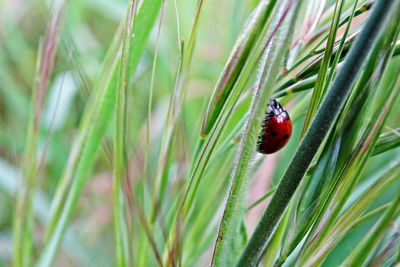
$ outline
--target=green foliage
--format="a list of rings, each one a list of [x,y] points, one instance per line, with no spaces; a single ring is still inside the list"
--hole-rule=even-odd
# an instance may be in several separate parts
[[[298,0],[216,1],[153,0],[111,1],[6,1],[0,3],[0,266],[257,266],[392,266],[399,260],[400,186],[400,22],[400,2],[393,0],[302,1]],[[287,147],[272,155],[256,154],[256,141],[270,97],[278,98],[288,111],[293,123],[293,135]]]

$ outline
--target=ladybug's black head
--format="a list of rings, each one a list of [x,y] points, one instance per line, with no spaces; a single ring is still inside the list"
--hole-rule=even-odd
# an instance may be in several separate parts
[[[287,118],[288,119],[289,119],[289,115],[288,114],[286,111],[276,99],[271,99],[269,100],[268,109],[268,113],[269,113],[273,116],[277,116],[281,114]]]
[[[269,100],[268,109],[269,109],[268,111],[272,113],[272,114],[276,116],[284,112],[284,110],[282,106],[280,104],[276,99],[271,99]]]

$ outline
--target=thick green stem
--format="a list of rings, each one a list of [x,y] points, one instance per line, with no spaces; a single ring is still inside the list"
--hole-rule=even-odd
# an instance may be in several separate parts
[[[325,99],[312,122],[310,127],[291,162],[275,194],[245,249],[239,261],[237,266],[256,266],[262,256],[275,227],[280,219],[309,166],[313,158],[344,105],[365,62],[376,41],[380,38],[382,31],[386,24],[387,19],[391,14],[389,11],[396,1],[380,0],[375,7],[358,39],[350,51],[348,57],[328,93]]]

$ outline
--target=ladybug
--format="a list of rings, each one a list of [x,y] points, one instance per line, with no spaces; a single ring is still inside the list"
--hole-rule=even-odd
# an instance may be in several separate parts
[[[291,136],[292,132],[292,124],[288,113],[280,104],[276,99],[270,99],[267,111],[264,118],[262,125],[262,129],[258,138],[257,147],[257,152],[264,154],[270,154],[275,152],[279,150],[287,144]]]

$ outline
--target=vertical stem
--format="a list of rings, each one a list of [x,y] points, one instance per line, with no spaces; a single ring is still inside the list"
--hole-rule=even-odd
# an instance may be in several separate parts
[[[116,100],[115,129],[114,145],[113,184],[113,207],[114,217],[115,239],[116,261],[116,266],[129,266],[129,254],[127,250],[128,245],[126,233],[125,208],[124,194],[122,189],[124,179],[128,179],[126,168],[126,133],[126,94],[128,79],[129,53],[132,29],[134,19],[135,1],[131,0],[129,3],[125,27],[125,32],[123,41],[120,70],[118,81]]]

